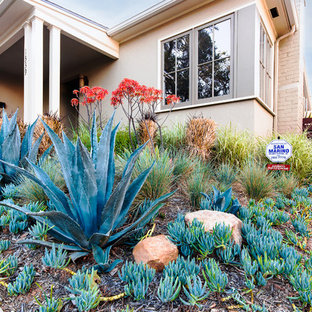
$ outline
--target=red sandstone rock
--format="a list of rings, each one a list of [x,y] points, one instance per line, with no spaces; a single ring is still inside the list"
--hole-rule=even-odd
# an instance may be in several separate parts
[[[143,263],[147,264],[158,271],[162,271],[167,264],[171,261],[177,260],[178,254],[178,248],[164,235],[158,235],[153,237],[149,237],[143,240],[136,245],[133,250],[133,255],[136,263],[144,262]]]

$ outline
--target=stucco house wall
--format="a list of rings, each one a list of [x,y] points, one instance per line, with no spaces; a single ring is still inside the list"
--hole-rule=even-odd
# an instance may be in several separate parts
[[[233,39],[234,43],[231,58],[233,58],[232,79],[233,86],[231,99],[218,99],[212,103],[210,102],[198,104],[191,103],[186,107],[174,109],[167,120],[167,124],[174,122],[183,122],[190,114],[199,114],[214,119],[219,125],[231,124],[240,128],[249,130],[260,135],[265,135],[272,132],[273,120],[273,112],[260,101],[256,99],[258,87],[258,67],[259,33],[258,25],[259,15],[256,4],[248,0],[237,0],[229,1],[219,0],[190,12],[152,30],[120,44],[120,58],[115,61],[101,63],[97,62],[87,68],[82,72],[88,77],[90,86],[100,85],[111,91],[115,89],[124,77],[134,79],[145,85],[152,86],[162,89],[161,68],[161,41],[217,19],[232,14],[234,21]],[[105,105],[105,112],[110,116],[112,109],[108,99]],[[117,119],[125,119],[120,108],[117,113]],[[161,119],[163,114],[161,110],[159,114]]]

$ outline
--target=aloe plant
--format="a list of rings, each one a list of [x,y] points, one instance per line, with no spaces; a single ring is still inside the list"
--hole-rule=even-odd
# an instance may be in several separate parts
[[[8,163],[12,164],[16,166],[22,166],[27,164],[26,159],[27,156],[31,161],[35,162],[38,153],[38,149],[42,139],[43,135],[38,138],[33,145],[33,135],[35,127],[37,120],[28,127],[21,143],[21,141],[19,128],[17,122],[17,110],[10,120],[5,112],[3,112],[2,124],[0,132],[0,159]],[[14,167],[8,166],[3,163],[0,166],[0,176],[1,184],[4,185],[8,183],[15,182],[17,172]]]
[[[118,262],[110,264],[108,260],[110,248],[121,240],[130,235],[148,221],[161,206],[163,201],[173,194],[171,192],[149,203],[149,207],[144,214],[128,226],[124,227],[129,209],[134,199],[144,183],[153,166],[147,169],[131,182],[131,177],[137,158],[145,145],[138,148],[130,157],[124,169],[122,177],[114,189],[115,166],[114,161],[114,150],[115,138],[118,126],[112,129],[114,114],[110,119],[104,129],[98,142],[96,132],[96,119],[94,114],[93,124],[91,128],[91,154],[78,138],[75,146],[63,132],[63,143],[50,127],[43,122],[44,126],[52,141],[61,166],[64,178],[69,193],[69,197],[61,190],[55,186],[44,170],[31,161],[29,163],[36,175],[7,162],[1,161],[4,165],[13,169],[39,184],[44,190],[50,201],[50,206],[54,209],[49,211],[33,212],[26,208],[11,204],[3,203],[2,204],[31,216],[38,221],[47,223],[51,229],[49,233],[64,243],[63,248],[74,252],[70,258],[75,259],[93,252],[94,257],[102,271],[111,270]],[[52,247],[51,243],[40,240],[25,240],[20,243],[45,245]]]

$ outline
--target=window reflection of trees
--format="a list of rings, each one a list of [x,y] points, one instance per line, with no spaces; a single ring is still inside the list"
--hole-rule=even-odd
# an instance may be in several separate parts
[[[198,31],[198,82],[197,80],[198,88],[198,99],[201,99],[226,95],[230,93],[230,19],[222,22],[205,28]]]
[[[197,73],[197,99],[202,99],[211,98],[230,94],[230,80],[231,64],[230,60],[231,56],[231,20],[228,19],[203,28],[197,31],[197,59],[194,58],[192,67]],[[181,98],[181,102],[187,102],[190,98],[190,33],[168,41],[163,44],[164,60],[164,87],[166,95],[175,94]]]
[[[165,95],[174,94],[180,97],[182,103],[189,100],[189,67],[190,63],[189,56],[189,35],[186,35],[175,39],[164,44],[164,68],[165,90]]]

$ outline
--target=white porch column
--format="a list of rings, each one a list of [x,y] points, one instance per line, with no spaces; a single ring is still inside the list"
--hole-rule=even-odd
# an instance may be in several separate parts
[[[61,33],[60,29],[52,25],[48,27],[50,32],[49,49],[49,112],[55,114],[58,118],[60,115],[60,43]]]
[[[31,61],[32,91],[32,105],[30,113],[30,121],[32,122],[36,119],[38,115],[43,115],[43,21],[37,17],[32,18],[32,35],[31,42],[32,46],[31,53]]]
[[[30,113],[32,104],[31,97],[32,90],[31,85],[32,80],[31,77],[31,26],[29,22],[27,22],[24,26],[24,108],[23,106],[24,112],[24,122],[26,123],[30,123],[31,121]]]

